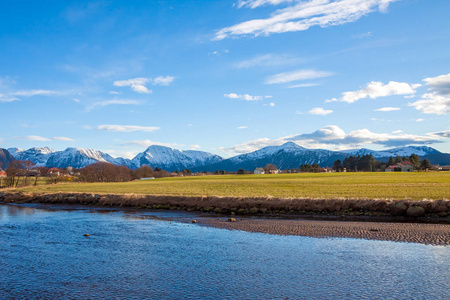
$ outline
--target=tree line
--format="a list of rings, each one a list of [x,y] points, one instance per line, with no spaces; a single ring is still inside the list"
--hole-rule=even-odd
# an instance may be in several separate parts
[[[363,171],[367,172],[378,171],[383,170],[388,167],[399,163],[403,161],[407,161],[412,164],[414,170],[427,170],[432,168],[431,162],[427,159],[421,160],[419,156],[415,154],[409,156],[402,156],[390,157],[388,161],[385,163],[376,160],[371,154],[360,156],[351,156],[347,157],[342,161],[338,158],[333,164],[332,169],[338,172],[342,172],[345,168],[347,172],[352,172]]]

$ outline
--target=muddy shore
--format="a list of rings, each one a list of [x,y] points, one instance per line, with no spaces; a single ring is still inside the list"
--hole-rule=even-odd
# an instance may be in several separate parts
[[[446,246],[450,246],[450,224],[402,223],[370,222],[336,221],[290,219],[264,219],[236,218],[236,222],[229,222],[224,218],[199,218],[198,223],[202,225],[231,230],[238,230],[270,234],[303,236],[324,238],[328,237],[343,238],[351,238],[377,240],[415,243]]]

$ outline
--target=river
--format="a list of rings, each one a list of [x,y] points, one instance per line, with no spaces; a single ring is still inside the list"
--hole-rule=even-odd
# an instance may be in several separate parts
[[[345,238],[316,238],[296,236],[284,236],[219,229],[181,221],[194,218],[195,214],[180,212],[117,210],[77,206],[74,210],[66,207],[37,208],[32,205],[25,206],[0,204],[0,298],[95,299],[273,299],[450,299],[450,247]]]

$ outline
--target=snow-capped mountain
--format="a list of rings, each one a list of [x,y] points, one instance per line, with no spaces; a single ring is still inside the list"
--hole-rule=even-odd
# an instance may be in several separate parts
[[[124,165],[131,167],[131,161],[123,158],[113,158],[108,154],[97,150],[80,148],[68,148],[63,151],[56,151],[47,147],[42,148],[32,148],[25,151],[17,148],[10,148],[15,158],[19,160],[28,160],[33,162],[37,166],[53,167],[62,168],[66,168],[70,166],[74,168],[81,168],[96,162],[109,162],[118,165]]]
[[[281,169],[297,168],[302,164],[311,164],[316,163],[323,167],[332,165],[337,158],[343,161],[344,157],[371,154],[378,160],[387,161],[390,156],[409,156],[414,153],[418,155],[423,159],[428,158],[432,164],[450,165],[450,154],[442,153],[430,147],[422,146],[412,146],[396,148],[381,151],[377,151],[363,148],[359,149],[340,151],[335,151],[320,149],[306,149],[290,141],[282,145],[265,147],[256,151],[225,159],[217,155],[202,151],[186,150],[180,150],[168,147],[155,145],[149,147],[131,160],[122,158],[115,158],[106,153],[97,150],[80,148],[68,148],[63,151],[55,151],[49,148],[32,148],[25,151],[17,148],[12,148],[3,151],[8,158],[3,160],[8,162],[15,158],[21,160],[29,160],[39,166],[65,168],[70,166],[74,168],[82,168],[95,162],[107,162],[117,165],[124,165],[134,170],[143,165],[149,165],[154,168],[158,167],[168,171],[187,169],[194,171],[213,171],[217,170],[236,171],[241,168],[250,170],[270,164],[274,164]]]
[[[409,156],[415,154],[419,156],[423,156],[441,153],[433,148],[425,146],[408,146],[406,147],[402,147],[385,150],[377,151],[364,148],[359,149],[345,150],[340,152],[355,156],[360,155],[360,156],[364,155],[371,154],[376,158],[382,158],[400,156]]]
[[[170,171],[175,170],[180,170],[188,168],[199,167],[219,162],[223,160],[221,157],[207,152],[191,150],[180,150],[168,147],[156,145],[152,145],[145,150],[144,152],[140,153],[131,161],[134,167],[137,168],[143,165],[148,165],[154,168],[158,167],[159,168]]]
[[[9,163],[15,160],[13,156],[11,154],[7,149],[4,149],[0,148],[0,169],[5,169],[8,167]]]
[[[236,156],[225,160],[219,163],[207,166],[205,170],[210,171],[218,170],[235,171],[242,168],[248,170],[252,170],[258,167],[262,167],[268,164],[275,164],[278,168],[283,169],[299,168],[300,164],[311,164],[316,163],[322,166],[331,166],[336,159],[343,159],[346,155],[342,153],[321,149],[307,149],[292,142],[288,142],[279,146],[269,146],[253,152]]]
[[[108,162],[117,165],[125,165],[129,167],[131,166],[130,161],[122,158],[114,158],[108,154],[97,150],[92,149],[78,148],[67,148],[66,150],[62,151],[55,152],[51,154],[46,163],[46,167],[50,167],[65,168],[69,166],[76,168],[82,168],[88,165],[98,162]]]
[[[27,160],[32,162],[36,165],[39,166],[45,166],[47,162],[47,161],[52,153],[56,152],[56,151],[50,148],[46,147],[41,147],[43,148],[31,148],[27,150],[23,150],[18,148],[9,148],[8,151],[18,160]]]

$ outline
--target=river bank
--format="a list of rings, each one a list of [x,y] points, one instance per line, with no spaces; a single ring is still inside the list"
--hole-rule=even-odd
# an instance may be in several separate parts
[[[214,196],[200,197],[178,196],[150,195],[126,194],[101,194],[79,193],[56,193],[52,194],[40,193],[6,192],[0,192],[0,202],[11,203],[36,203],[59,204],[73,204],[126,207],[152,209],[179,210],[210,212],[223,214],[275,216],[280,215],[325,215],[344,216],[391,217],[414,221],[431,221],[444,222],[449,221],[450,201],[446,199],[438,200],[422,200],[364,199],[347,199],[343,198],[329,199],[299,198],[253,197],[222,197]]]

